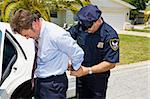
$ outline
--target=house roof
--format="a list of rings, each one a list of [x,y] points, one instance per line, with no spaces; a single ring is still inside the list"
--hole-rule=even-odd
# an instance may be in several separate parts
[[[136,7],[124,1],[120,0],[111,0],[114,1],[123,5],[132,9],[136,9]]]

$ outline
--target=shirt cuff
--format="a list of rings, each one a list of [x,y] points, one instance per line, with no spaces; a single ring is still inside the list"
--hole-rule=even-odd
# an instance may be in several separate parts
[[[74,65],[76,64],[72,64],[73,67],[71,67],[75,70],[77,70],[81,67],[81,63],[77,63],[79,64]]]

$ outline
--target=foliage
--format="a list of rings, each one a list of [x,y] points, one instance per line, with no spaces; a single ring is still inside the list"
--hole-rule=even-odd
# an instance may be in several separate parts
[[[150,16],[150,5],[146,7],[145,11],[144,15],[145,13],[144,21],[147,22],[149,20]]]
[[[3,2],[1,11],[2,21],[9,22],[11,16],[13,16],[13,15],[18,9],[22,8],[27,10],[31,10],[29,11],[34,12],[43,17],[45,20],[49,20],[50,19],[49,14],[49,10],[45,3],[41,0],[4,0]]]
[[[91,2],[89,2],[85,0],[4,0],[4,1],[0,3],[2,4],[1,11],[1,17],[2,21],[9,22],[11,16],[13,16],[16,11],[21,8],[23,8],[27,10],[31,10],[30,11],[35,13],[39,15],[39,16],[44,18],[46,20],[50,21],[50,15],[51,11],[55,10],[56,11],[60,10],[64,10],[68,9],[72,11],[74,13],[76,13],[79,9],[80,8],[83,6],[87,5]]]
[[[85,0],[46,0],[46,1],[48,5],[51,10],[55,10],[59,11],[60,10],[64,10],[68,9],[72,11],[74,13],[75,13],[82,7],[86,5],[90,4],[90,2],[88,2]]]
[[[146,7],[146,3],[150,0],[122,0],[125,1],[129,3],[137,8],[137,10],[144,10]]]

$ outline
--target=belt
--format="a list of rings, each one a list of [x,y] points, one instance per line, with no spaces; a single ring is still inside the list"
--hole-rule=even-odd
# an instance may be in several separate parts
[[[66,73],[64,73],[60,75],[53,75],[43,78],[41,78],[37,77],[38,80],[45,81],[51,81],[55,79],[56,78],[58,78],[66,76]]]

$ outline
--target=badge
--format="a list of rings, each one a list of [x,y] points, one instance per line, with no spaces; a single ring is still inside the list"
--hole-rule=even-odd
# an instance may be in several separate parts
[[[110,43],[109,41],[111,47],[114,51],[118,50],[119,46],[119,39],[110,39]]]
[[[103,42],[98,42],[97,47],[99,48],[103,48],[104,44]]]

